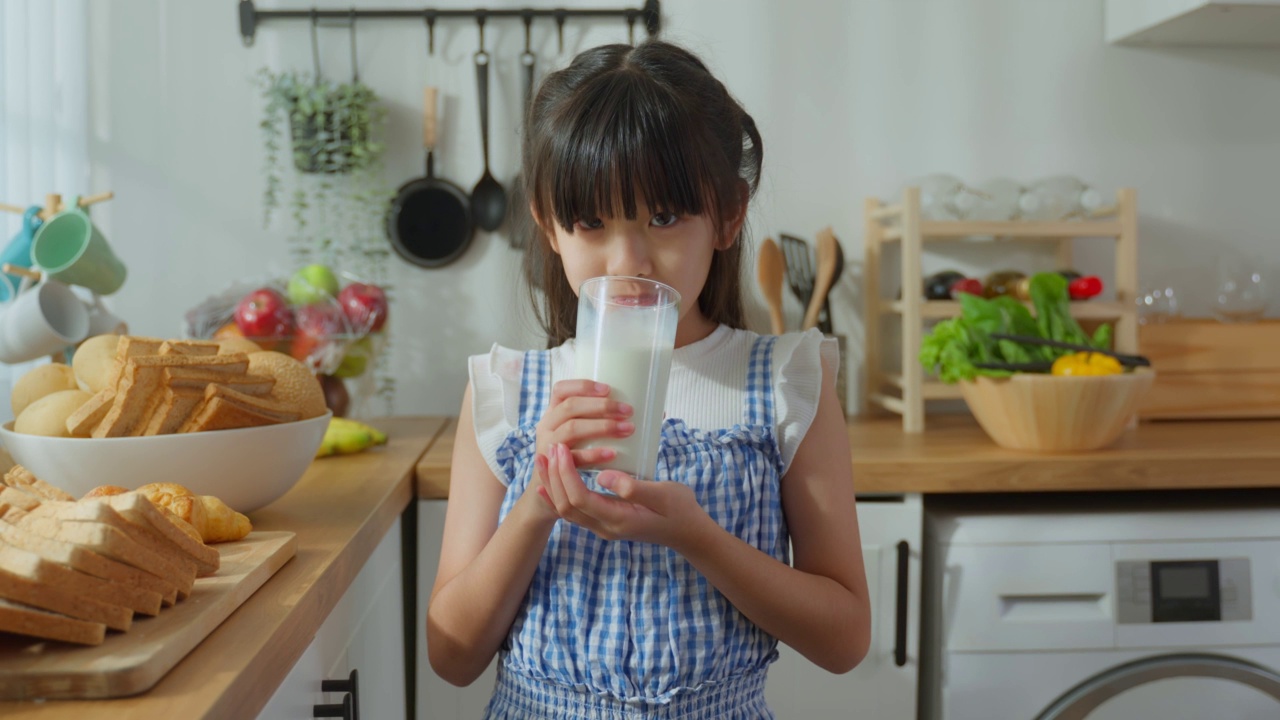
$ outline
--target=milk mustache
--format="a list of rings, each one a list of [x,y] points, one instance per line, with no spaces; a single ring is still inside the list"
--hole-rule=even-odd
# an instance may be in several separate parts
[[[615,459],[592,467],[619,470],[640,478],[653,479],[655,474],[679,309],[679,294],[669,286],[643,279],[610,276],[590,279],[580,287],[575,358],[575,376],[609,384],[611,399],[629,404],[635,409],[630,419],[635,426],[633,433],[625,438],[599,438],[582,447],[610,447],[618,451]]]

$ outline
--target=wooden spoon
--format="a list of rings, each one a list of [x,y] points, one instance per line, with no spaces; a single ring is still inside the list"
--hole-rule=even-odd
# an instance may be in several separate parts
[[[784,258],[780,248],[772,238],[765,238],[761,246],[758,261],[758,281],[770,311],[771,329],[773,334],[778,335],[785,333],[785,326],[782,309],[783,285],[786,268]]]
[[[815,284],[813,293],[803,319],[802,329],[807,330],[816,326],[820,312],[834,281],[837,261],[837,242],[832,229],[829,225],[818,232],[816,238],[817,270],[815,274]]]

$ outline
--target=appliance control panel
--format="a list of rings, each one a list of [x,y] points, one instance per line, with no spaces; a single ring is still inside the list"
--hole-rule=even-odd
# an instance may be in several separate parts
[[[1116,562],[1117,622],[1121,624],[1139,624],[1193,622],[1220,622],[1252,619],[1252,591],[1249,558],[1229,558],[1207,559],[1129,560]]]

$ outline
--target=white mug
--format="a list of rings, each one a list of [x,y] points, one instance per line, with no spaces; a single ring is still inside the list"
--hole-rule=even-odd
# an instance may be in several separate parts
[[[94,293],[92,301],[84,301],[89,319],[89,327],[86,338],[104,334],[127,334],[127,325],[124,320],[107,309],[100,296]]]
[[[15,299],[6,306],[0,319],[0,362],[12,364],[31,360],[56,353],[83,340],[89,334],[90,322],[89,313],[84,304],[66,284],[47,279],[29,289],[23,288]]]

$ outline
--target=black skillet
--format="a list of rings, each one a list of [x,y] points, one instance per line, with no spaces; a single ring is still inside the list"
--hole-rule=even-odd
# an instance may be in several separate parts
[[[393,247],[402,258],[420,267],[433,268],[443,266],[453,261],[465,251],[474,233],[474,224],[468,194],[451,182],[434,176],[433,154],[436,138],[436,89],[428,86],[424,94],[424,144],[426,148],[426,176],[409,181],[400,187],[386,215],[386,232]]]

